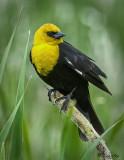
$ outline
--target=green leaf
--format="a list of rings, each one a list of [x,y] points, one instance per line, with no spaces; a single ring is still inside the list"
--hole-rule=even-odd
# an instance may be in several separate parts
[[[109,128],[96,140],[91,146],[85,154],[82,159],[83,160],[89,160],[90,157],[92,153],[102,138],[114,127],[119,123],[123,121],[124,119],[121,120],[117,122]]]
[[[10,130],[10,129],[15,117],[19,107],[21,103],[26,90],[30,80],[30,78],[27,84],[24,92],[18,102],[11,115],[6,123],[3,128],[0,134],[0,151],[1,149],[2,143],[5,141],[8,134]]]
[[[4,142],[9,132],[11,126],[13,122],[18,109],[20,105],[24,95],[24,92],[17,104],[11,115],[6,123],[3,128],[0,134],[0,151],[1,149],[2,143]]]
[[[22,144],[22,133],[23,117],[23,103],[21,103],[16,115],[16,116],[14,120],[13,128],[12,132],[11,143],[9,156],[9,160],[16,160],[21,158]],[[25,75],[26,63],[26,59],[28,50],[28,46],[29,42],[30,30],[29,33],[26,47],[23,61],[20,75],[18,87],[16,99],[16,104],[17,102],[20,98],[24,91],[24,85]]]
[[[25,153],[26,151],[27,157],[31,160],[33,160],[33,157],[30,143],[29,138],[29,127],[24,113],[23,118],[23,140],[25,148]]]
[[[1,160],[5,160],[5,149],[4,142],[3,142],[1,150],[0,159]]]
[[[118,135],[118,132],[122,129],[124,125],[124,121],[122,121],[115,127],[114,127],[111,133],[110,139],[108,140],[113,141],[115,140],[117,135]],[[119,120],[124,118],[124,113],[117,119],[118,122]]]
[[[72,116],[73,110],[73,108],[71,108],[68,113],[67,118],[66,116],[66,121],[64,126],[63,129],[61,136],[61,160],[64,160],[65,158],[65,153],[66,149],[67,145],[66,147],[69,135],[70,125],[70,120]]]
[[[5,66],[9,52],[11,47],[12,43],[16,30],[19,23],[22,12],[22,7],[21,10],[16,24],[15,28],[11,37],[7,46],[4,54],[2,60],[0,64],[0,84],[2,80],[2,79]]]

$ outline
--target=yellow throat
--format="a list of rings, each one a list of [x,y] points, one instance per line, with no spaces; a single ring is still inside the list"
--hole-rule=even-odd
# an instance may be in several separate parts
[[[56,64],[59,57],[59,48],[58,44],[62,43],[64,41],[60,38],[61,39],[54,39],[53,37],[49,37],[46,33],[51,31],[54,32],[60,31],[60,29],[54,25],[52,24],[46,24],[42,26],[36,31],[34,38],[34,44],[31,51],[31,56],[32,62],[35,66],[37,70],[38,73],[44,76],[47,76],[53,69],[53,68]]]

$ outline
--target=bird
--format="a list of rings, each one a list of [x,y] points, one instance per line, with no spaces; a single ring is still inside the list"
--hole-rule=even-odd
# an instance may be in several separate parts
[[[109,94],[112,95],[100,77],[107,78],[106,74],[96,65],[94,60],[86,55],[69,43],[63,40],[63,37],[66,35],[55,25],[50,23],[46,23],[41,26],[35,33],[34,38],[34,42],[30,52],[30,60],[40,78],[46,83],[52,87],[54,89],[51,89],[49,93],[53,91],[58,91],[63,94],[66,99],[64,104],[62,108],[63,109],[70,99],[75,99],[76,101],[76,107],[89,121],[93,126],[97,133],[100,135],[104,132],[104,128],[97,115],[92,104],[90,96],[89,87],[89,83],[90,83]],[[83,134],[79,128],[78,129],[80,138],[84,141],[88,141],[87,137]]]

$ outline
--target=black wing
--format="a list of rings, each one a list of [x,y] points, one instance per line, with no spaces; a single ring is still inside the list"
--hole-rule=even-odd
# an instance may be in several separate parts
[[[100,77],[101,76],[105,78],[107,78],[106,74],[102,71],[101,70],[98,66],[94,64],[93,60],[84,54],[80,51],[75,48],[70,44],[66,42],[64,42],[59,44],[60,55],[60,59],[62,59],[64,58],[63,62],[65,62],[65,66],[66,65],[72,69],[85,79],[93,84],[99,88],[103,90],[111,95],[111,93],[107,88],[103,82]]]

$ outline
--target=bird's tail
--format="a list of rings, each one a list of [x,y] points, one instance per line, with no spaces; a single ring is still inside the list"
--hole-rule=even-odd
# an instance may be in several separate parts
[[[100,135],[104,132],[104,129],[100,121],[97,116],[95,111],[90,100],[90,97],[88,97],[85,101],[79,100],[77,100],[77,104],[76,106],[80,111],[90,122],[93,126],[97,133]],[[82,133],[80,129],[79,130],[79,134],[80,138],[84,141],[88,141],[88,140],[84,134]]]

